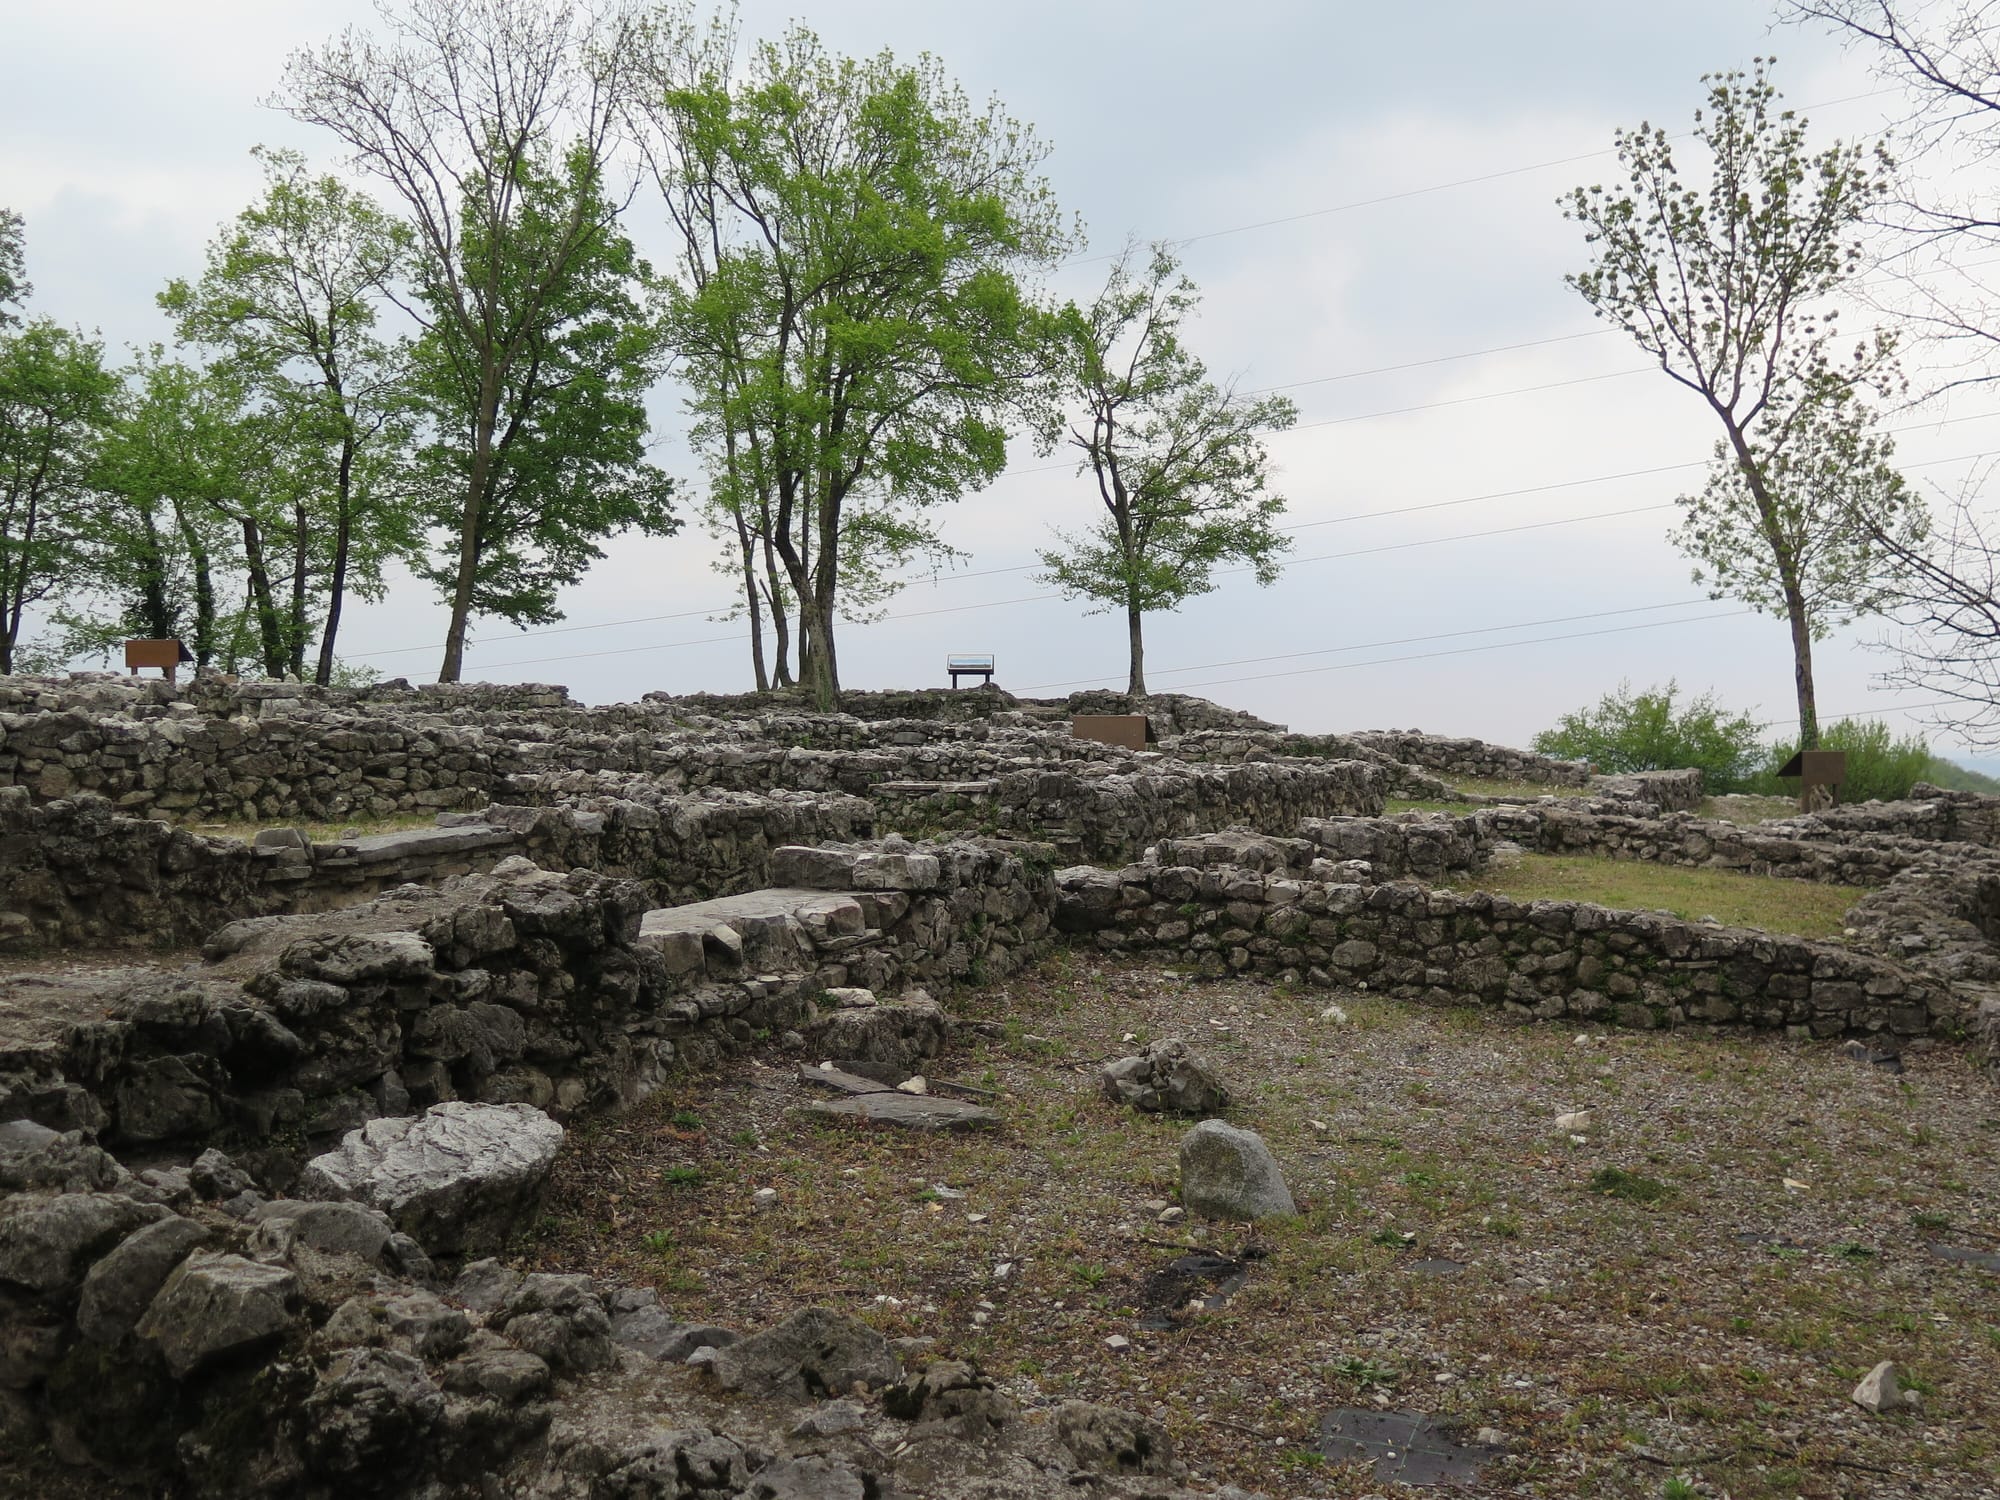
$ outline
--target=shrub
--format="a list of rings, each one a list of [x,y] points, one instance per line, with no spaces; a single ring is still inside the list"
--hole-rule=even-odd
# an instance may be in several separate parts
[[[1842,720],[1821,729],[1820,749],[1847,753],[1847,780],[1840,793],[1842,803],[1906,798],[1916,781],[1930,779],[1935,760],[1922,736],[1893,737],[1887,724],[1880,721]],[[1775,773],[1796,751],[1796,743],[1787,741],[1773,746],[1762,788],[1780,794],[1795,792],[1799,783],[1779,780]]]
[[[1554,728],[1536,735],[1531,747],[1541,754],[1591,762],[1599,772],[1622,772],[1695,767],[1702,771],[1707,792],[1720,793],[1743,789],[1754,777],[1765,755],[1756,724],[1746,715],[1726,713],[1710,692],[1698,695],[1677,706],[1678,684],[1671,680],[1663,687],[1635,693],[1627,681],[1592,707],[1564,715]]]

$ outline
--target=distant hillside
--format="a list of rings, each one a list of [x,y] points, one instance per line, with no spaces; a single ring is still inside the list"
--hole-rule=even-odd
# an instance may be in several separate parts
[[[1924,778],[1935,785],[1949,789],[1991,793],[2000,793],[2000,779],[1965,767],[1934,754],[1930,759]]]

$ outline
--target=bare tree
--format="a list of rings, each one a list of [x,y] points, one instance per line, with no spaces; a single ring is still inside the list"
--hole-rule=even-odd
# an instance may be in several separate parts
[[[351,29],[322,47],[294,53],[276,105],[297,118],[330,129],[353,150],[358,165],[387,183],[404,204],[420,255],[420,295],[404,305],[427,328],[437,327],[468,362],[463,384],[472,395],[465,436],[470,447],[449,592],[451,611],[440,681],[458,681],[478,579],[482,517],[491,496],[508,388],[554,332],[553,323],[576,317],[576,280],[589,272],[629,194],[600,190],[617,138],[621,96],[632,86],[638,16],[620,0],[594,12],[538,0],[409,0],[394,8],[382,0],[380,37]],[[536,184],[568,178],[592,188],[564,194],[562,214],[550,223]]]
[[[1894,190],[1880,216],[1900,234],[1879,268],[1873,301],[1906,322],[1938,371],[1931,393],[2000,382],[2000,297],[1990,267],[2000,246],[2000,211],[1992,187],[1992,169],[2000,163],[2000,32],[1990,0],[1783,0],[1782,14],[1794,21],[1825,24],[1858,46],[1875,49],[1878,77],[1906,88],[1910,103],[1892,132],[1900,165]]]

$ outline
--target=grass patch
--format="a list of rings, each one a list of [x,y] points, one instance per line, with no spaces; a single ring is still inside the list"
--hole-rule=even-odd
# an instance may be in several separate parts
[[[1692,869],[1592,856],[1527,855],[1509,866],[1492,868],[1473,878],[1479,888],[1499,892],[1524,901],[1547,899],[1591,902],[1622,910],[1666,910],[1687,921],[1713,916],[1724,924],[1812,938],[1837,938],[1844,928],[1846,914],[1866,892],[1856,888],[1706,869]]]
[[[288,819],[220,821],[182,820],[177,825],[204,836],[234,838],[250,843],[260,831],[273,828],[299,828],[312,843],[335,843],[348,829],[358,829],[362,836],[429,829],[437,827],[435,813],[412,813],[359,818],[328,822]]]
[[[1598,1194],[1638,1203],[1652,1203],[1661,1201],[1672,1195],[1673,1190],[1661,1181],[1615,1167],[1605,1167],[1594,1173],[1589,1183],[1590,1190]]]

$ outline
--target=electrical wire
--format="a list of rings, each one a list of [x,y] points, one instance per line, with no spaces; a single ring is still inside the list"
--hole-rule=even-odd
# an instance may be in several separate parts
[[[1148,668],[1148,676],[1159,677],[1245,665],[1251,665],[1398,646],[1544,626],[1712,604],[1713,600],[1703,597],[1670,603],[1630,607],[1500,625],[1471,628],[1428,635],[1351,644],[1337,647],[1169,668]],[[1106,674],[1094,677],[1028,685],[1022,692],[1035,692],[1049,689],[1086,686],[1116,679]]]

